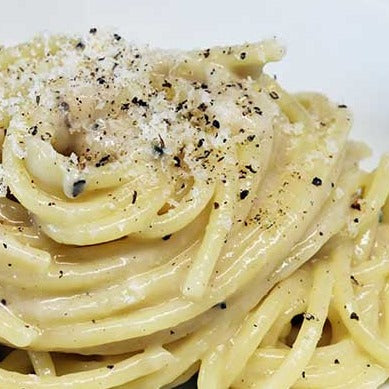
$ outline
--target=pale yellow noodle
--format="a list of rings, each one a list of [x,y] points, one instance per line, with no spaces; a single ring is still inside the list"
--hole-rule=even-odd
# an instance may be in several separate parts
[[[129,44],[119,34],[93,27],[84,37],[37,37],[28,43],[0,50],[0,196],[0,335],[1,341],[0,388],[139,389],[174,388],[198,372],[197,385],[200,389],[257,388],[378,388],[389,377],[389,200],[389,158],[386,154],[372,173],[361,170],[358,163],[370,153],[365,145],[347,140],[352,121],[347,106],[335,104],[319,93],[290,94],[264,71],[267,62],[280,60],[285,50],[274,40],[185,52],[159,50]]]

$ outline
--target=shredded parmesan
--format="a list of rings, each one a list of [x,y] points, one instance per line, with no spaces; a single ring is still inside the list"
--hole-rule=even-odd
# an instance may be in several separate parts
[[[280,114],[279,106],[269,97],[267,92],[255,88],[255,81],[249,76],[243,78],[233,72],[234,67],[213,63],[202,51],[187,53],[153,49],[129,43],[111,32],[102,30],[79,38],[49,38],[44,36],[36,39],[30,49],[30,56],[20,55],[22,47],[13,48],[14,59],[0,89],[0,95],[7,97],[0,100],[0,111],[5,115],[13,118],[10,125],[17,128],[20,136],[36,136],[47,142],[67,158],[67,174],[73,177],[80,176],[73,170],[101,166],[116,161],[131,166],[149,166],[151,170],[163,160],[162,166],[174,165],[179,157],[183,168],[169,175],[168,179],[184,178],[188,169],[193,177],[203,180],[209,179],[215,169],[215,163],[222,164],[228,161],[229,147],[244,145],[248,136],[257,143],[261,141],[261,129],[272,126],[273,119]],[[257,59],[265,61],[278,58],[283,52],[277,44],[271,44],[266,47],[261,44],[243,46]],[[220,54],[221,48],[214,48],[217,54],[214,60],[233,61],[241,51],[243,47],[231,47],[227,53]],[[15,140],[13,145],[15,154],[20,158],[26,158],[23,143]],[[65,193],[70,196],[72,188],[64,188]],[[302,131],[296,123],[293,132]],[[200,61],[204,62],[200,68],[195,65]]]

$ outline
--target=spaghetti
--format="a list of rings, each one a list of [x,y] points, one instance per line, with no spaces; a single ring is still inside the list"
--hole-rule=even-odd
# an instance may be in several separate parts
[[[311,93],[289,94],[262,70],[267,62],[281,59],[284,50],[274,41],[188,52],[162,51],[128,44],[120,35],[93,29],[83,39],[60,36],[36,37],[32,42],[0,50],[1,197],[0,202],[0,339],[4,346],[0,370],[0,388],[174,388],[198,371],[198,388],[305,388],[377,387],[389,377],[389,157],[384,155],[377,169],[370,173],[361,170],[357,164],[370,153],[364,145],[347,140],[351,118],[346,106],[334,104],[322,95]]]

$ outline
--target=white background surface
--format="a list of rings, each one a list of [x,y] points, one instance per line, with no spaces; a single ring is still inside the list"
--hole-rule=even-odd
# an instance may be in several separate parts
[[[389,151],[389,0],[325,0],[321,1],[305,0],[190,0],[83,0],[0,0],[0,43],[11,44],[27,40],[35,33],[45,31],[71,33],[76,32],[85,33],[93,26],[103,26],[116,27],[120,33],[128,39],[163,47],[179,48],[205,47],[217,44],[224,44],[258,40],[276,35],[285,43],[289,52],[282,63],[270,66],[269,71],[276,73],[282,85],[293,91],[304,90],[322,91],[334,99],[350,106],[354,113],[353,138],[366,140],[374,149],[374,158],[364,165],[370,167],[377,162],[379,154]]]
[[[293,91],[304,90],[322,91],[334,99],[350,106],[354,114],[353,138],[366,140],[374,149],[374,158],[364,165],[372,168],[381,153],[389,151],[389,0],[325,0],[321,1],[297,0],[108,0],[0,0],[0,43],[11,44],[26,40],[39,31],[86,33],[91,26],[102,26],[115,27],[127,39],[162,47],[177,48],[190,48],[258,40],[276,35],[286,44],[288,51],[286,58],[279,64],[270,65],[268,71],[276,73],[282,85]]]

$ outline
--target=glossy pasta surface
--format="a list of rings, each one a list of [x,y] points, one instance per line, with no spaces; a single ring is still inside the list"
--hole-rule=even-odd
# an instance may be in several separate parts
[[[164,51],[133,45],[117,34],[93,28],[84,37],[37,37],[28,43],[0,50],[0,125],[1,145],[0,186],[0,337],[4,352],[0,365],[0,388],[140,389],[173,388],[197,373],[199,389],[248,388],[377,388],[389,377],[389,155],[384,155],[373,173],[360,170],[358,162],[370,154],[367,146],[348,140],[351,121],[349,109],[315,93],[289,94],[263,69],[267,62],[281,60],[284,50],[274,41],[186,52]]]

